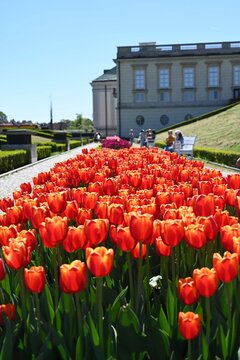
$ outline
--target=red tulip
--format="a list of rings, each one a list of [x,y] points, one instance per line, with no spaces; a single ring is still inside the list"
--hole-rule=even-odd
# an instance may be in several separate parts
[[[13,304],[4,304],[0,305],[0,325],[4,325],[4,320],[3,313],[4,313],[6,317],[13,321],[15,321],[16,316],[16,312],[15,305]]]
[[[109,221],[106,219],[95,219],[91,220],[86,220],[84,224],[85,232],[87,239],[89,245],[94,246],[95,246],[105,241],[108,235]]]
[[[238,273],[239,259],[237,253],[230,254],[232,253],[226,251],[223,256],[223,257],[218,253],[214,253],[213,256],[213,265],[219,279],[224,282],[228,282],[233,280],[233,279],[237,277]]]
[[[229,225],[223,226],[220,230],[220,236],[221,242],[225,249],[231,252],[232,252],[233,246],[233,237],[239,237],[240,235],[240,224],[235,224],[231,226]]]
[[[215,207],[214,196],[213,194],[204,195],[206,194],[197,195],[194,201],[193,208],[193,209],[196,216],[206,216],[214,215],[215,211]]]
[[[26,239],[25,242],[26,246],[29,246],[31,249],[31,251],[35,250],[37,246],[37,242],[36,231],[35,229],[30,229],[28,230],[21,230],[18,234],[18,236]]]
[[[40,235],[44,245],[45,246],[49,248],[53,248],[57,246],[57,244],[62,243],[67,234],[68,228],[68,221],[66,217],[63,218],[59,216],[55,216],[52,218],[46,218],[44,222],[40,224],[39,229]]]
[[[196,249],[200,249],[205,245],[206,241],[206,237],[204,229],[204,226],[200,224],[189,224],[185,229],[185,235],[187,244],[192,247]]]
[[[48,207],[44,205],[42,205],[39,207],[33,206],[32,209],[31,221],[34,227],[38,229],[41,223],[45,221],[45,218],[50,216],[50,212]]]
[[[201,296],[209,297],[213,295],[216,291],[218,287],[218,279],[216,271],[214,268],[210,269],[206,267],[204,267],[200,269],[195,269],[193,272],[193,277],[196,287],[198,291]]]
[[[63,246],[66,252],[72,252],[79,249],[84,249],[87,242],[86,234],[85,233],[84,229],[84,225],[80,225],[77,227],[69,226],[67,234],[63,241]]]
[[[109,195],[113,195],[117,193],[118,187],[117,181],[113,178],[109,178],[105,180],[103,184],[103,188],[104,194]]]
[[[156,251],[158,255],[163,256],[169,257],[171,254],[171,246],[165,244],[163,241],[161,236],[160,236],[156,238],[155,245]]]
[[[85,220],[89,220],[92,219],[92,210],[90,209],[85,209],[79,208],[75,220],[78,226],[79,225],[83,225],[85,222]]]
[[[23,210],[22,206],[12,206],[14,207],[7,208],[6,211],[7,219],[10,224],[16,224],[24,222],[24,217]]]
[[[237,190],[232,188],[229,188],[225,190],[224,196],[225,204],[229,206],[235,206],[235,199],[237,192]]]
[[[70,264],[64,264],[60,266],[60,287],[63,292],[68,293],[77,293],[85,289],[86,287],[87,280],[86,271],[86,267],[85,263],[84,263],[79,260],[75,260]]]
[[[110,272],[112,268],[113,264],[114,253],[113,249],[108,249],[104,247],[97,247],[94,249],[90,248],[86,248],[86,262],[88,267],[90,271],[94,276],[99,277],[107,276]]]
[[[74,220],[78,213],[78,207],[79,209],[77,202],[75,200],[71,200],[66,202],[66,206],[65,209],[61,215],[64,217],[65,216],[70,220]]]
[[[15,240],[16,239],[11,239],[8,246],[3,246],[2,250],[6,264],[11,268],[15,270],[19,270],[21,268],[26,266],[30,261],[30,259],[31,249],[24,244],[24,242]]]
[[[30,182],[26,183],[22,183],[20,186],[20,188],[23,193],[27,193],[30,194],[32,190],[32,187]]]
[[[16,225],[10,225],[9,227],[7,226],[0,226],[0,245],[8,245],[10,237],[11,238],[15,238],[17,235],[17,229]]]
[[[201,328],[201,319],[199,314],[196,314],[192,312],[188,312],[184,313],[183,312],[179,312],[178,317],[178,323],[179,329],[181,334],[185,339],[190,340],[198,336]]]
[[[85,187],[81,187],[79,188],[72,188],[70,191],[70,196],[72,200],[76,200],[76,201],[79,207],[82,203],[82,196],[85,191],[86,193],[86,189]]]
[[[47,202],[50,209],[53,213],[58,214],[62,213],[65,209],[67,204],[67,192],[65,191],[61,191],[63,192],[59,192],[49,193],[47,197]]]
[[[231,174],[227,176],[227,180],[228,188],[236,189],[240,189],[240,174],[236,173],[237,174]]]
[[[132,237],[129,227],[118,227],[117,229],[116,236],[116,240],[118,247],[122,250],[127,252],[132,250],[136,245],[137,241],[136,239]]]
[[[135,247],[131,251],[131,253],[136,260],[140,258],[140,243],[138,242]],[[147,249],[147,245],[143,243],[141,244],[142,248],[142,258],[145,258],[146,257]]]
[[[32,267],[28,269],[26,267],[24,270],[24,281],[27,288],[30,292],[37,293],[41,293],[44,289],[46,282],[46,276],[44,268],[41,266],[32,266]]]
[[[162,223],[162,238],[165,244],[171,246],[175,246],[177,245],[183,240],[184,236],[184,229],[182,220],[172,220],[168,219],[170,220],[163,220]]]
[[[142,242],[145,243],[151,238],[153,230],[153,221],[154,219],[152,215],[148,214],[133,213],[131,216],[129,225],[131,234],[138,242]]]
[[[124,219],[124,209],[123,205],[119,204],[110,204],[108,207],[108,218],[110,223],[112,224],[119,225],[123,223]]]
[[[99,194],[96,192],[84,192],[82,196],[82,207],[85,209],[92,209],[92,211],[95,207],[99,197]]]
[[[1,211],[6,212],[7,208],[15,206],[14,205],[14,200],[12,198],[8,197],[2,197],[4,198],[0,199],[0,210],[3,210]]]
[[[94,211],[97,217],[103,219],[107,219],[108,217],[108,202],[98,201],[95,206],[95,207]]]
[[[188,277],[184,279],[182,278],[181,277],[178,281],[178,293],[182,301],[187,305],[191,305],[198,301],[199,297],[199,294],[194,281],[192,277]]]

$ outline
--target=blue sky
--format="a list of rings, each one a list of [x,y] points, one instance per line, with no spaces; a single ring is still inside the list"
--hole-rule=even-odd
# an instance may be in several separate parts
[[[144,1],[138,0],[123,0],[117,1],[99,0],[0,0],[0,110],[8,116],[8,120],[31,120],[35,122],[49,122],[50,97],[53,105],[53,120],[57,122],[63,119],[73,120],[78,112],[85,117],[92,118],[92,90],[90,85],[91,81],[101,75],[104,69],[108,69],[114,66],[113,59],[116,58],[117,46],[136,45],[140,42],[154,41],[158,44],[191,43],[202,42],[233,41],[240,41],[239,21],[240,7],[240,0],[232,0],[228,2],[221,0],[182,1],[176,0],[169,1],[153,0]]]

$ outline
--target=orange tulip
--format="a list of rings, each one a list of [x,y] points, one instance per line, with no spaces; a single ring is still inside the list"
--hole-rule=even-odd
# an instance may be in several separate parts
[[[214,215],[215,211],[215,207],[214,196],[213,194],[204,195],[206,194],[200,194],[202,195],[197,195],[194,201],[193,208],[194,212],[196,216],[207,216]]]
[[[103,193],[102,183],[97,181],[96,182],[90,183],[88,186],[88,192],[95,192],[99,194],[101,196]]]
[[[175,246],[177,245],[183,240],[184,236],[184,229],[182,220],[172,220],[168,219],[170,220],[163,220],[162,223],[162,238],[165,244],[171,246]]]
[[[66,201],[66,205],[65,209],[61,215],[64,217],[65,216],[70,220],[74,220],[78,213],[78,208],[79,208],[77,203],[76,200]]]
[[[233,236],[232,241],[232,250],[233,252],[238,254],[238,259],[240,264],[240,235],[239,237]]]
[[[59,192],[49,193],[47,197],[47,202],[50,209],[53,213],[58,214],[62,213],[65,209],[67,204],[67,195],[66,191],[61,191],[63,192]]]
[[[226,189],[224,195],[225,204],[229,206],[235,206],[235,199],[237,192],[237,190],[232,188],[228,188],[230,189]]]
[[[118,227],[117,229],[116,236],[116,240],[118,247],[122,250],[127,252],[130,251],[136,246],[137,240],[132,237],[129,227]]]
[[[67,234],[68,228],[68,221],[66,217],[63,218],[59,216],[55,216],[52,218],[46,218],[44,222],[40,224],[39,228],[39,232],[44,245],[45,246],[49,248],[53,248],[57,246],[57,244],[62,243]]]
[[[1,211],[6,212],[7,208],[15,206],[14,205],[14,200],[12,198],[8,197],[2,197],[4,198],[0,199],[0,210],[3,210]]]
[[[179,296],[183,302],[187,305],[191,305],[198,301],[199,297],[199,294],[194,281],[192,277],[188,277],[186,278],[180,278],[178,281],[178,292]]]
[[[28,269],[26,267],[24,270],[24,281],[27,288],[30,292],[37,293],[41,293],[43,290],[45,286],[46,282],[46,276],[44,268],[41,266],[32,266],[32,267]]]
[[[200,181],[199,180],[198,185],[199,194],[203,194],[208,195],[210,193],[212,193],[212,185],[211,181]]]
[[[178,323],[179,329],[181,334],[185,339],[190,340],[198,336],[201,328],[201,319],[199,314],[196,314],[192,312],[188,312],[184,313],[183,312],[179,312],[178,317]]]
[[[98,201],[96,204],[94,211],[97,217],[103,219],[107,219],[108,217],[108,204],[109,204],[108,202]]]
[[[30,261],[30,259],[31,249],[24,244],[24,242],[15,240],[16,239],[11,239],[8,246],[3,246],[2,250],[6,264],[11,268],[15,270],[19,270],[21,268],[26,266]]]
[[[223,226],[220,230],[220,236],[221,242],[225,249],[231,252],[232,252],[233,246],[233,237],[239,237],[240,235],[240,224],[235,224],[231,226],[229,225]]]
[[[169,257],[171,254],[171,246],[165,244],[163,241],[161,236],[160,236],[158,237],[157,237],[155,241],[155,245],[156,251],[158,255],[163,256]]]
[[[70,264],[64,264],[60,266],[60,287],[63,292],[68,293],[77,293],[85,289],[86,287],[87,280],[86,271],[86,267],[85,263],[84,263],[79,260],[75,260]]]
[[[153,231],[153,221],[154,219],[152,215],[148,214],[133,213],[131,216],[129,225],[131,234],[138,242],[141,242],[145,243],[151,238]]]
[[[86,191],[86,187],[81,187],[79,188],[72,188],[70,191],[70,197],[72,200],[76,200],[76,201],[79,207],[82,203],[82,196],[85,191]]]
[[[7,208],[6,211],[7,219],[10,224],[16,224],[24,222],[24,217],[23,210],[22,206],[12,206],[14,207]]]
[[[236,174],[238,173],[234,174],[231,174],[227,176],[227,182],[228,188],[236,189],[240,189],[240,174]]]
[[[237,277],[238,273],[238,269],[239,263],[238,254],[236,253],[231,254],[231,253],[226,251],[223,256],[223,257],[218,253],[214,253],[213,256],[213,265],[219,279],[224,282],[228,282],[233,280],[233,279]]]
[[[84,192],[82,196],[82,207],[85,209],[92,209],[92,211],[95,207],[99,197],[99,194],[96,192]]]
[[[32,187],[30,182],[26,183],[22,183],[20,186],[20,188],[23,193],[27,193],[30,194],[32,190]]]
[[[103,188],[104,194],[109,195],[115,195],[117,193],[118,187],[117,181],[113,178],[109,178],[105,180],[103,184]]]
[[[7,226],[0,226],[0,245],[8,245],[10,237],[11,238],[15,238],[17,235],[17,229],[16,225],[10,225],[9,227]]]
[[[31,249],[31,251],[35,250],[37,246],[37,242],[36,231],[35,229],[30,229],[28,230],[21,230],[18,234],[18,236],[26,239],[25,242],[26,246],[29,246]]]
[[[114,253],[113,249],[108,249],[104,247],[97,247],[93,249],[89,247],[87,248],[86,249],[86,262],[88,267],[90,271],[94,276],[99,277],[107,276],[110,272],[112,268],[113,264]]]
[[[41,207],[33,206],[32,209],[31,221],[34,227],[38,229],[41,223],[45,221],[45,218],[50,216],[50,212],[48,207],[44,205],[39,206]]]
[[[10,303],[8,304],[4,304],[0,305],[0,325],[4,325],[4,320],[3,313],[4,313],[6,317],[13,321],[15,321],[16,315],[16,309],[14,304],[10,304]]]
[[[136,260],[140,258],[140,243],[138,242],[135,247],[131,251],[131,253]],[[145,258],[147,253],[147,245],[143,243],[141,244],[142,246],[142,258]]]
[[[108,218],[110,223],[112,224],[119,225],[123,223],[124,221],[124,209],[123,205],[119,204],[110,204],[108,207]]]
[[[204,225],[204,230],[207,240],[210,241],[214,240],[216,238],[218,231],[218,226],[215,220],[214,216],[210,215],[212,216],[206,217],[200,217],[197,219],[197,223],[200,224]]]
[[[80,225],[77,227],[69,226],[67,234],[63,241],[63,246],[66,252],[72,252],[79,249],[84,249],[87,242],[86,234],[85,233],[84,229],[84,225]]]
[[[94,246],[95,246],[105,241],[108,235],[109,221],[110,220],[104,219],[94,219],[92,220],[85,220],[84,226],[85,232],[87,239],[89,245]]]
[[[206,236],[204,229],[204,225],[198,224],[189,224],[185,229],[185,235],[186,241],[189,246],[194,248],[196,249],[200,249],[205,245],[206,241],[207,241]]]
[[[79,208],[75,220],[78,226],[79,225],[83,225],[85,222],[85,220],[89,220],[92,219],[92,210],[90,209],[85,209]]]
[[[209,297],[213,295],[216,291],[218,287],[218,279],[216,271],[214,268],[210,269],[206,267],[204,267],[200,269],[195,269],[193,272],[193,277],[196,287],[198,291],[201,296]]]

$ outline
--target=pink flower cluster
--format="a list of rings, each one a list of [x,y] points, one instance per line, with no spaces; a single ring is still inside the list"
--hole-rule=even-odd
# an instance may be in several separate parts
[[[106,148],[117,149],[130,148],[130,144],[128,140],[122,139],[120,137],[116,136],[110,136],[108,137],[107,137],[101,141],[102,145],[102,147]]]

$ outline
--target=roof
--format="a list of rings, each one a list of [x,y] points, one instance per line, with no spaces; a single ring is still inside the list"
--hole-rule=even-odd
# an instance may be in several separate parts
[[[104,73],[102,75],[92,81],[116,81],[117,79],[117,67],[115,66],[111,69],[104,70]]]

